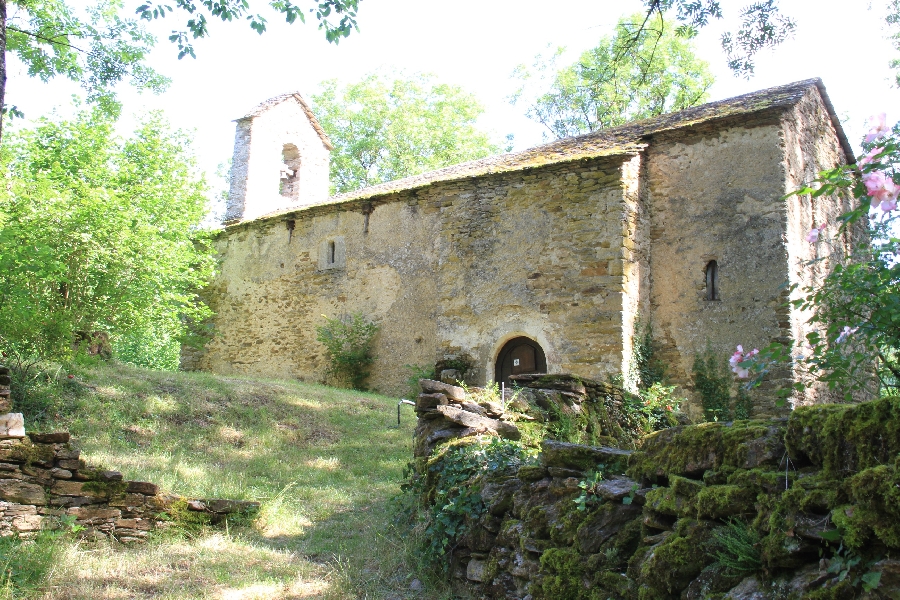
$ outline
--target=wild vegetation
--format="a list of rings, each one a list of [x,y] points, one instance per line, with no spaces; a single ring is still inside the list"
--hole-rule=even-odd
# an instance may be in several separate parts
[[[89,462],[122,471],[127,478],[156,482],[164,489],[194,497],[216,497],[260,500],[263,508],[251,522],[231,522],[219,528],[177,523],[139,547],[80,541],[68,532],[21,544],[3,542],[4,573],[12,572],[5,598],[197,598],[222,597],[259,598],[403,598],[416,577],[424,584],[423,598],[442,598],[443,586],[431,577],[412,550],[418,541],[396,535],[392,502],[411,452],[412,416],[404,413],[401,427],[396,427],[396,399],[294,382],[153,371],[124,365],[75,367],[34,388],[25,416],[31,430],[69,429]]]
[[[342,84],[335,79],[320,83],[320,91],[312,96],[313,111],[334,145],[330,161],[332,193],[343,193],[497,153],[499,149],[475,123],[485,110],[475,96],[459,87],[438,82],[433,76],[420,74],[408,76],[372,74],[357,82]]]
[[[190,152],[187,133],[172,130],[159,112],[145,115],[132,135],[125,137],[116,134],[116,120],[99,110],[83,110],[70,120],[42,118],[35,127],[8,135],[0,151],[0,165],[7,175],[0,194],[0,349],[17,377],[16,388],[22,390],[39,362],[68,360],[78,337],[92,343],[110,338],[121,359],[158,368],[177,369],[180,342],[188,341],[189,324],[202,320],[210,312],[196,294],[214,272],[210,237],[199,225],[205,215],[207,186]]]
[[[514,103],[524,99],[528,103],[527,116],[545,126],[555,138],[565,138],[623,124],[627,122],[685,109],[705,102],[714,80],[707,63],[696,56],[691,41],[678,35],[675,26],[664,20],[659,13],[651,20],[641,13],[619,20],[614,35],[602,37],[597,46],[583,53],[574,64],[557,69],[555,63],[565,49],[561,47],[550,60],[538,56],[533,70],[523,65],[513,74],[523,85],[513,99]]]

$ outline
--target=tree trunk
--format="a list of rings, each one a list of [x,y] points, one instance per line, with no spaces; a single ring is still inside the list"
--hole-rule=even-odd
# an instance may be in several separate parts
[[[7,77],[6,70],[6,31],[7,9],[7,0],[0,0],[0,143],[2,141],[3,112],[6,108],[5,101],[5,89]]]

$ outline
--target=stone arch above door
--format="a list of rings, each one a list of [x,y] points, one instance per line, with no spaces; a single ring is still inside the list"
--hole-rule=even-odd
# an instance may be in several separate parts
[[[547,362],[544,350],[536,341],[524,336],[519,336],[506,342],[498,354],[495,366],[495,382],[510,385],[509,375],[539,373],[547,373]]]

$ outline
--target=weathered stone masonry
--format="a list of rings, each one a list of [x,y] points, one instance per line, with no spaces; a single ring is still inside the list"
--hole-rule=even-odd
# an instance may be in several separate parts
[[[237,144],[232,192],[241,191],[228,213],[233,223],[218,238],[222,269],[209,293],[216,333],[203,355],[193,355],[184,365],[211,370],[321,380],[326,364],[314,332],[322,317],[360,313],[382,326],[376,341],[377,360],[370,383],[386,393],[403,390],[407,364],[430,365],[450,357],[469,360],[468,383],[480,385],[494,378],[496,361],[505,343],[520,336],[536,342],[545,353],[548,372],[599,378],[630,370],[636,321],[653,322],[654,340],[673,380],[687,386],[693,356],[708,343],[726,356],[736,344],[762,347],[774,339],[797,343],[805,334],[805,316],[784,307],[784,284],[813,281],[822,275],[801,265],[811,252],[802,239],[815,222],[830,221],[846,207],[844,198],[782,198],[816,172],[853,158],[820,81],[813,79],[515,153],[488,158],[365,189],[297,209],[286,208],[260,217],[248,172],[271,163],[282,147],[277,127],[289,132],[303,129],[286,115],[304,115],[305,133],[318,158],[328,143],[293,95],[273,99],[239,123],[239,137],[258,128],[268,133]],[[715,295],[709,297],[707,268],[716,262]],[[276,175],[270,176],[268,197],[277,189]],[[759,406],[761,414],[773,412],[775,407]]]

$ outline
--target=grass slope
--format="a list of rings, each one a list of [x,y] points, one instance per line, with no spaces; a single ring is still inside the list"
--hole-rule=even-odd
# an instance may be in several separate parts
[[[88,462],[124,472],[126,478],[155,482],[168,491],[194,497],[219,497],[262,501],[261,513],[253,523],[216,529],[159,533],[141,547],[128,548],[108,542],[78,542],[67,537],[59,544],[51,565],[29,597],[61,599],[150,598],[267,598],[438,598],[447,595],[438,583],[418,570],[411,540],[403,540],[392,525],[394,509],[389,499],[398,493],[402,470],[410,458],[414,416],[405,409],[401,428],[396,427],[396,399],[302,383],[204,374],[155,372],[124,366],[98,366],[81,369],[72,380],[65,378],[40,429],[67,428]],[[427,580],[426,592],[410,592],[410,582],[415,576]]]

